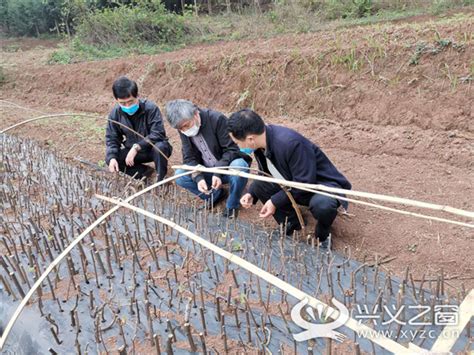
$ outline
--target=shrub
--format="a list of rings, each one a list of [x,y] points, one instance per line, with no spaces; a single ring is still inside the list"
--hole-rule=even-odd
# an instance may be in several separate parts
[[[61,47],[63,48],[58,49],[51,53],[48,60],[48,64],[68,64],[72,62],[72,56],[70,52],[66,47]]]
[[[42,33],[48,32],[49,24],[46,18],[45,8],[41,1],[31,0],[19,0],[15,1],[0,1],[1,16],[2,18],[1,26],[6,33],[23,36],[37,36]]]
[[[371,14],[374,6],[372,0],[326,0],[321,7],[323,13],[327,19],[352,18],[359,18],[367,16]]]
[[[163,5],[155,1],[156,2],[150,2],[148,6],[143,5],[139,6],[124,5],[111,9],[107,9],[97,10],[83,17],[77,27],[77,37],[82,42],[89,45],[109,47],[119,45],[128,46],[131,44],[171,44],[180,43],[186,32],[186,28],[183,17],[178,15],[167,12]]]

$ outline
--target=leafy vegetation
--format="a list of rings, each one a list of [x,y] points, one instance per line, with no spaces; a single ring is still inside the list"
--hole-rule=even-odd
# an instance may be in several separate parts
[[[2,0],[0,3],[0,17],[2,20],[0,24],[1,30],[8,35],[13,36],[34,36],[38,37],[50,34],[54,34],[59,35],[63,34],[72,35],[75,22],[90,9],[105,6],[98,0]]]
[[[326,28],[390,20],[423,13],[437,13],[452,7],[474,5],[474,0],[436,0],[428,2],[420,0],[208,0],[24,0],[3,0],[0,4],[1,30],[9,36],[35,36],[54,35],[66,38],[65,44],[51,55],[49,62],[65,64],[77,61],[92,60],[141,54],[151,54],[171,50],[193,43],[272,36],[284,33],[300,33],[315,31]],[[354,53],[349,53],[341,61],[353,70],[357,70],[358,64],[353,57]],[[414,62],[418,59],[415,53]]]
[[[87,16],[85,16],[77,27],[77,38],[84,44],[104,47],[108,47],[116,45],[125,46],[132,44],[144,43],[149,44],[175,44],[182,40],[185,33],[185,26],[183,17],[171,13],[167,11],[162,3],[156,1],[154,2],[147,2],[140,6],[124,5],[113,9],[109,8],[94,11]]]

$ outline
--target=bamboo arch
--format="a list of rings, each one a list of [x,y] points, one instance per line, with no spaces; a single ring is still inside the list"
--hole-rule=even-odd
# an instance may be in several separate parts
[[[240,176],[257,180],[265,181],[337,198],[390,211],[441,222],[450,223],[470,228],[474,228],[473,224],[466,223],[432,216],[428,216],[352,199],[341,197],[333,193],[338,193],[367,198],[417,207],[431,209],[450,213],[465,217],[474,218],[474,212],[466,211],[449,206],[445,206],[396,197],[342,189],[313,184],[305,184],[266,177],[235,170],[230,170],[219,168],[207,168],[200,166],[194,167],[182,166],[173,166],[174,169],[179,168],[190,171],[163,180],[148,187],[127,198],[125,202],[111,201],[117,204],[101,216],[87,228],[50,264],[21,301],[8,323],[0,339],[0,350],[2,350],[7,338],[20,314],[32,296],[48,275],[76,245],[98,225],[121,207],[137,208],[127,203],[137,197],[157,187],[198,171]],[[396,353],[411,353],[415,350],[423,350],[413,345],[408,349],[387,338],[371,339],[371,340],[387,349]],[[97,118],[96,116],[77,114],[57,114],[36,117],[19,123],[4,129],[0,133],[4,133],[18,126],[40,119],[69,116],[90,117]],[[269,278],[267,281],[278,287],[283,286],[290,287],[295,297],[302,299],[308,295],[279,279]],[[149,212],[142,210],[138,213],[146,212],[148,217],[161,219],[163,223],[174,223],[156,215],[150,216]],[[245,268],[251,272],[252,266],[262,272],[256,266],[241,259],[246,266]],[[313,297],[309,298],[311,305],[325,304]],[[230,261],[238,260],[236,256],[219,254],[225,257],[229,257]],[[187,230],[175,224],[174,228],[182,232]],[[354,327],[358,327],[357,321],[355,325],[350,322]],[[155,149],[159,149],[149,142]]]
[[[97,198],[134,211],[168,226],[185,235],[189,238],[215,253],[253,274],[294,297],[299,300],[308,299],[308,304],[315,308],[319,305],[324,307],[329,317],[336,318],[340,314],[337,310],[316,298],[311,296],[297,288],[266,271],[240,257],[227,251],[200,237],[174,222],[145,210],[124,202],[96,194]],[[380,336],[366,337],[371,341],[388,350],[396,354],[407,354],[420,353],[424,350],[412,343],[408,343],[408,348],[382,335]],[[352,330],[361,334],[372,334],[373,329],[350,317],[345,325]]]
[[[21,301],[8,323],[0,339],[0,351],[2,350],[7,338],[13,327],[17,319],[30,299],[49,274],[70,252],[73,248],[93,230],[97,226],[113,213],[118,210],[120,206],[115,206],[106,212],[88,227],[67,246],[54,260],[45,270]],[[189,171],[166,179],[156,183],[146,188],[139,191],[125,200],[128,202],[155,188],[172,181],[180,177],[192,174],[194,171]]]

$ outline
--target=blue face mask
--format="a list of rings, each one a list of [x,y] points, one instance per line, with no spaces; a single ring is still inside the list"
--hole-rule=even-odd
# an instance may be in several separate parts
[[[248,148],[240,148],[240,151],[249,155],[253,153],[255,150],[256,149]]]
[[[134,114],[138,111],[139,107],[139,104],[137,103],[131,106],[127,107],[120,105],[122,111],[129,115],[133,115]]]

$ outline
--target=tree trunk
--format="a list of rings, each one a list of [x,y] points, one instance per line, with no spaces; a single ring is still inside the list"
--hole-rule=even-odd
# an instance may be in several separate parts
[[[239,4],[238,9],[239,14],[242,15],[244,7],[243,0],[239,0]]]
[[[207,0],[208,14],[211,15],[212,15],[212,2],[211,0]]]
[[[260,0],[254,0],[255,9],[258,14],[261,14],[262,10],[261,12],[261,7],[259,1]]]
[[[55,26],[57,33],[58,36],[60,36],[60,31],[59,26],[56,20],[55,21]]]
[[[67,17],[65,20],[66,31],[69,38],[71,37],[71,33],[68,19]]]

